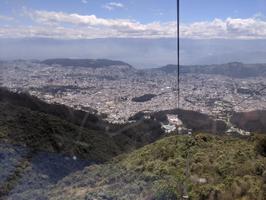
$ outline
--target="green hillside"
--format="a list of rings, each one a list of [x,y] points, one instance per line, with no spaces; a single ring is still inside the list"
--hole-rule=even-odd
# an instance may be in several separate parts
[[[187,193],[190,199],[231,200],[263,200],[266,195],[266,138],[264,134],[251,136],[244,139],[222,135],[199,134],[192,136],[176,135],[165,137],[160,127],[160,120],[164,121],[164,113],[155,113],[151,119],[141,119],[135,123],[125,124],[117,126],[104,121],[98,115],[75,110],[62,105],[48,104],[28,95],[13,93],[0,88],[0,178],[0,199],[4,197],[11,200],[43,199],[90,200],[121,200],[125,199],[156,200],[179,199]],[[207,116],[183,111],[184,122],[198,132],[207,132],[212,122]],[[94,162],[102,164],[88,166]],[[88,121],[80,125],[84,118]],[[190,116],[194,116],[190,121]]]
[[[4,196],[8,196],[12,199],[36,199],[43,198],[44,194],[37,196],[31,192],[38,190],[45,191],[49,185],[54,184],[63,177],[74,171],[82,169],[91,163],[101,163],[110,160],[114,157],[122,153],[128,152],[152,142],[161,137],[162,131],[159,124],[149,120],[145,120],[138,123],[126,124],[118,126],[105,122],[98,116],[94,114],[76,110],[62,105],[54,104],[48,104],[30,95],[14,93],[0,87],[0,184],[0,200]],[[30,197],[24,196],[21,191],[31,195]],[[109,127],[109,131],[105,130]],[[24,149],[22,151],[17,149]]]
[[[64,120],[54,116],[38,112],[22,107],[14,106],[10,104],[0,102],[0,138],[1,140],[9,143],[25,145],[35,150],[41,150],[72,155],[76,155],[83,158],[97,160],[108,160],[113,156],[118,154],[119,150],[113,140],[107,135],[93,130],[81,128]]]
[[[130,124],[115,125],[104,121],[99,115],[78,110],[59,104],[49,104],[34,97],[27,94],[11,92],[3,88],[0,88],[0,141],[4,141],[23,145],[37,150],[41,150],[77,156],[84,159],[98,161],[106,161],[119,154],[134,149],[141,147],[146,144],[153,142],[161,136],[163,132],[159,123],[151,120],[143,120],[139,122]]]
[[[192,137],[186,136],[173,136],[162,139],[152,144],[146,146],[127,155],[123,155],[106,164],[89,166],[82,171],[73,174],[65,178],[56,185],[49,193],[49,198],[54,200],[62,199],[66,200],[75,199],[79,200],[88,199],[135,199],[159,199],[163,200],[168,199],[180,199],[185,193],[185,188],[187,188],[189,199],[214,199],[255,200],[253,199],[263,200],[266,195],[266,140],[265,136],[254,136],[248,140],[230,137],[225,137],[213,136],[205,134],[200,134]]]

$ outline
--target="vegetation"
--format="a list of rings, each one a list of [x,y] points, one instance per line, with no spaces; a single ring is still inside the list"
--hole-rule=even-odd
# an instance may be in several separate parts
[[[40,150],[52,152],[63,153],[67,155],[77,156],[88,159],[98,161],[108,160],[120,152],[113,139],[107,135],[92,129],[85,129],[70,123],[57,117],[33,111],[23,107],[19,107],[4,103],[0,103],[0,107],[1,111],[0,116],[0,124],[1,140],[10,143],[29,147],[36,150]],[[108,150],[112,148],[112,151]]]
[[[12,190],[11,199],[80,199],[122,199],[140,199],[155,200],[168,199],[173,200],[178,199],[187,194],[190,199],[243,200],[263,200],[266,195],[266,135],[256,135],[243,139],[233,137],[204,134],[198,132],[211,132],[214,121],[206,115],[190,111],[176,110],[163,111],[152,114],[150,119],[144,119],[140,112],[137,116],[142,120],[135,123],[116,126],[103,121],[98,115],[81,111],[77,111],[62,105],[51,105],[25,94],[16,94],[0,88],[0,148],[2,153],[0,157],[5,162],[0,162],[0,171],[6,171],[7,167],[5,161],[13,163],[13,173],[4,179],[8,181],[1,185],[0,195],[8,195]],[[173,114],[177,112],[187,127],[192,128],[197,134],[190,136],[173,135],[163,138],[160,122],[166,121],[166,114]],[[64,155],[53,160],[49,154],[43,160],[47,160],[44,169],[52,163],[57,170],[59,159],[64,165],[68,163],[71,167],[63,173],[58,180],[52,180],[54,175],[44,173],[36,170],[33,163],[36,153],[43,152],[55,152],[59,155]],[[70,175],[73,162],[63,161],[65,156],[75,156],[102,164],[92,165],[82,170],[84,163],[79,165],[74,171],[80,170]],[[26,182],[27,186],[14,190],[20,179],[28,173],[30,175]],[[18,150],[12,146],[15,144],[23,148],[27,147],[27,150]],[[36,180],[43,179],[38,186],[34,185]],[[89,122],[83,124],[84,117]],[[223,128],[222,124],[220,131],[222,133]],[[23,154],[20,159],[19,154]]]
[[[49,194],[50,199],[159,199],[178,199],[185,194],[186,189],[190,199],[228,199],[263,200],[266,195],[266,157],[256,147],[264,138],[254,136],[249,139],[239,139],[231,137],[214,136],[206,134],[199,134],[192,137],[186,136],[173,136],[165,138],[126,155],[122,155],[114,159],[113,161],[103,165],[94,165],[70,176],[65,178],[56,185]]]
[[[266,129],[266,110],[254,110],[256,111],[245,112],[233,113],[232,117],[231,117],[230,121],[238,127],[244,130],[246,130],[252,132],[261,133],[265,133]]]
[[[105,126],[105,123],[96,115],[92,113],[88,113],[80,110],[76,110],[67,106],[59,104],[49,104],[37,98],[26,93],[17,93],[11,92],[4,88],[0,88],[0,101],[5,103],[10,104],[15,107],[22,107],[41,113],[58,117],[66,121],[74,124],[78,126],[83,125],[81,126],[96,130],[104,130]],[[83,119],[85,118],[86,120]]]
[[[83,158],[96,161],[106,161],[119,154],[142,146],[149,143],[153,142],[161,136],[163,132],[159,123],[151,120],[146,120],[133,124],[114,125],[103,121],[100,116],[92,113],[88,113],[80,110],[75,110],[66,106],[57,104],[49,104],[27,94],[20,94],[11,92],[0,88],[0,139],[19,144],[38,150],[42,150],[73,155]]]
[[[151,120],[145,120],[137,123],[115,126],[104,121],[98,116],[94,114],[75,110],[62,105],[52,104],[48,104],[36,98],[26,94],[19,94],[10,92],[4,89],[0,89],[0,147],[1,151],[0,158],[0,177],[2,177],[0,185],[0,198],[4,195],[10,195],[16,199],[30,199],[45,196],[44,191],[51,184],[72,172],[83,168],[86,163],[99,163],[107,161],[124,152],[132,151],[161,137],[162,131],[159,124]],[[21,155],[21,150],[15,150],[19,147],[22,147],[28,152]],[[40,159],[38,163],[32,163],[35,159]],[[64,160],[66,156],[69,160]],[[85,159],[85,164],[81,159]],[[42,172],[44,168],[48,169]],[[109,127],[109,131],[105,130]],[[37,194],[33,193],[37,190]],[[11,190],[14,193],[10,194]],[[38,157],[45,154],[45,156]],[[18,187],[19,189],[13,190]],[[38,193],[39,190],[42,194]]]

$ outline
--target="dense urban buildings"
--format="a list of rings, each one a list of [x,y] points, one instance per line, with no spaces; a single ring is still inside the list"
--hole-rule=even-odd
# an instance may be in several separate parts
[[[56,64],[47,65],[42,62],[34,61],[14,61],[12,62],[6,62],[2,65],[4,77],[3,86],[9,88],[14,91],[24,91],[36,96],[48,102],[64,104],[79,109],[87,111],[97,110],[100,114],[105,114],[107,120],[114,123],[121,123],[129,120],[127,119],[140,111],[155,111],[172,109],[177,107],[176,76],[176,71],[168,72],[163,68],[140,70],[134,68],[124,63],[117,65],[94,67],[64,66]],[[261,73],[260,75],[237,77],[217,73],[208,74],[202,67],[202,71],[183,73],[181,77],[181,100],[180,107],[184,109],[197,111],[209,114],[217,118],[224,118],[233,111],[240,112],[261,109],[266,109],[266,83],[265,74]],[[234,63],[234,65],[243,65],[240,63]],[[184,69],[189,66],[183,66]]]

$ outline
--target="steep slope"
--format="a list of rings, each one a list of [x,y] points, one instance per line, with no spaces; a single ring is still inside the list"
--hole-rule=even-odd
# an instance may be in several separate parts
[[[21,144],[34,149],[76,155],[83,158],[97,160],[107,160],[121,152],[123,152],[140,147],[146,144],[153,142],[161,136],[163,132],[159,123],[152,120],[142,120],[138,122],[119,125],[115,125],[105,122],[98,116],[94,114],[70,108],[63,105],[53,104],[49,104],[29,95],[20,93],[20,94],[11,92],[5,89],[0,89],[0,132],[1,139],[11,143]]]
[[[79,110],[75,110],[72,108],[68,107],[64,105],[56,104],[49,104],[45,102],[40,100],[37,98],[27,94],[23,93],[18,94],[18,93],[11,92],[4,88],[0,88],[0,101],[2,102],[6,102],[15,106],[23,107],[31,110],[34,111],[46,114],[55,116],[65,120],[78,126],[82,125],[84,127],[97,130],[104,130],[105,123],[100,119],[100,117],[94,114],[86,112]]]
[[[0,107],[1,111],[0,116],[0,139],[13,144],[17,144],[38,150],[42,150],[59,153],[64,153],[70,155],[77,155],[87,159],[106,160],[119,152],[112,138],[101,132],[90,129],[82,128],[55,116],[37,112],[23,107],[15,106],[11,104],[0,102]],[[114,151],[110,151],[111,148]]]
[[[0,199],[43,199],[46,191],[62,178],[70,173],[84,168],[92,163],[97,163],[106,161],[122,153],[133,150],[158,139],[163,134],[159,124],[150,120],[146,120],[136,123],[122,125],[118,127],[103,121],[97,116],[93,114],[74,110],[65,106],[59,105],[48,104],[28,95],[15,93],[9,91],[4,89],[0,89],[0,185]],[[66,113],[72,114],[69,119]],[[24,192],[29,195],[31,196],[24,196]]]
[[[76,110],[67,106],[59,104],[49,104],[37,98],[27,94],[23,93],[17,93],[11,92],[4,88],[0,88],[0,102],[4,102],[12,105],[16,107],[22,107],[36,112],[53,116],[75,125],[81,127],[88,129],[97,131],[103,133],[110,133],[110,135],[119,135],[120,133],[129,140],[134,140],[134,144],[136,138],[133,138],[132,135],[136,134],[144,137],[148,135],[147,132],[153,131],[151,137],[152,139],[154,135],[159,137],[162,133],[159,123],[151,120],[143,120],[137,123],[129,124],[128,123],[119,125],[109,123],[103,120],[100,115],[98,115],[96,110],[91,109],[93,112],[87,112],[80,110]],[[153,140],[139,141],[141,146],[148,143],[155,141]],[[142,145],[140,142],[144,142]],[[131,141],[126,141],[129,143]]]
[[[49,184],[54,184],[63,177],[77,170],[81,170],[92,162],[100,162],[108,160],[122,152],[111,137],[101,132],[91,129],[82,128],[62,119],[58,117],[31,110],[27,108],[0,101],[0,191],[0,199],[5,199],[4,196],[8,196],[26,191],[38,190],[43,192]],[[81,160],[77,158],[82,158],[87,160]],[[17,200],[22,198],[13,198]]]
[[[66,200],[74,199],[78,200],[93,199],[101,200],[106,199],[132,200],[141,199],[168,199],[172,200],[181,198],[187,188],[189,199],[226,199],[231,200],[244,199],[251,200],[255,199],[259,200],[263,200],[266,194],[266,158],[258,150],[258,141],[264,141],[264,148],[266,144],[266,139],[254,137],[250,140],[245,140],[229,137],[222,137],[200,134],[193,137],[183,136],[174,136],[168,137],[146,146],[132,153],[117,158],[108,164],[91,166],[69,176],[60,181],[49,193],[49,199]]]
[[[17,200],[27,199],[43,199],[45,191],[50,187],[48,186],[54,185],[57,181],[70,174],[78,170],[82,170],[86,166],[92,164],[92,162],[85,160],[75,159],[75,160],[71,157],[61,154],[42,151],[34,151],[30,148],[25,147],[23,146],[5,143],[0,142],[0,199],[3,200],[11,197]],[[25,197],[19,194],[24,192],[28,193],[32,196]],[[39,195],[33,192],[38,190],[40,193]]]

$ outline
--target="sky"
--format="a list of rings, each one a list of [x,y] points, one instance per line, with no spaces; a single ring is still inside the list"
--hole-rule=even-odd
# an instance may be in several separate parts
[[[66,39],[81,39],[108,38],[112,37],[119,38],[172,38],[176,36],[176,0],[66,0],[2,0],[0,4],[0,37],[5,38],[38,37]],[[266,39],[266,0],[180,0],[181,32],[181,37],[185,38],[208,39],[212,38],[243,39]]]
[[[141,67],[147,67],[172,63],[176,62],[176,0],[44,0],[0,0],[0,59],[41,59],[55,57],[98,58],[119,59]],[[206,64],[238,61],[249,62],[266,62],[266,47],[266,4],[266,0],[180,0],[180,16],[181,20],[180,29],[181,41],[181,64]]]

